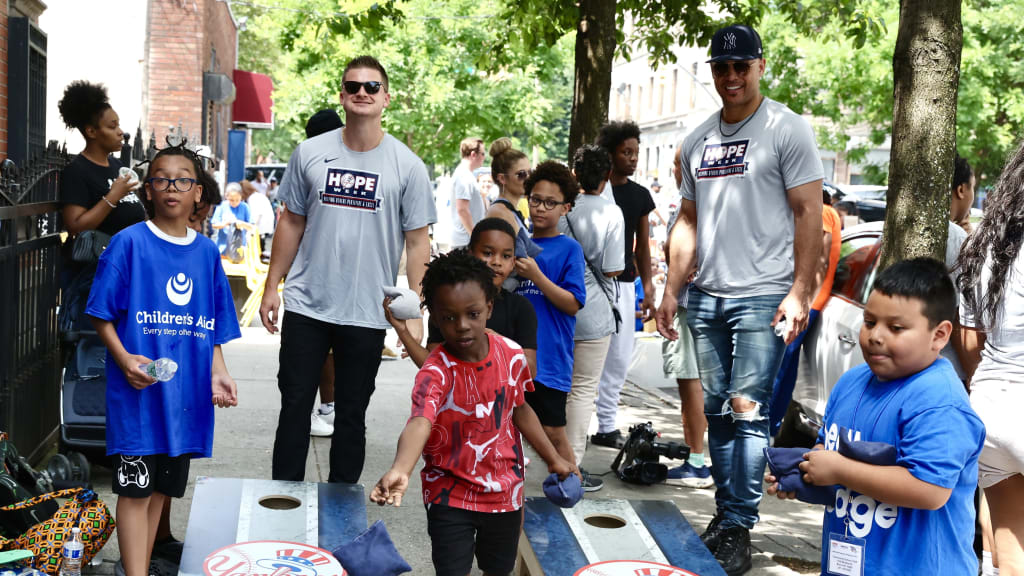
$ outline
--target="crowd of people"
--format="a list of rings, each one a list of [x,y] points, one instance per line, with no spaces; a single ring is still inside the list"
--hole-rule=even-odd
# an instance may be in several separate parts
[[[618,447],[625,441],[616,412],[635,344],[636,319],[653,319],[663,338],[664,373],[678,382],[683,433],[691,455],[665,478],[695,488],[715,487],[716,514],[700,537],[728,575],[751,569],[750,537],[764,493],[823,504],[822,574],[976,574],[978,565],[972,542],[975,518],[992,516],[984,571],[1023,574],[1024,461],[1013,423],[1017,380],[1023,377],[1024,147],[1010,161],[976,230],[966,229],[975,180],[965,162],[956,161],[946,262],[922,258],[897,263],[879,273],[866,304],[859,343],[866,360],[835,383],[815,447],[793,453],[769,446],[791,397],[801,340],[826,305],[841,254],[842,218],[822,189],[823,169],[810,123],[759,90],[765,62],[760,36],[750,26],[732,25],[715,32],[708,60],[722,106],[679,145],[673,174],[680,193],[674,214],[662,214],[650,190],[633,180],[642,133],[633,122],[610,122],[566,164],[549,159],[536,165],[508,139],[464,139],[448,204],[453,227],[442,254],[432,257],[430,230],[438,215],[426,166],[409,148],[382,129],[382,114],[392,99],[386,69],[370,55],[354,58],[345,68],[340,98],[346,124],[332,118],[297,146],[273,198],[260,178],[226,186],[225,201],[192,152],[177,146],[159,152],[141,182],[120,175],[110,154],[121,148],[117,118],[101,90],[84,83],[70,86],[60,112],[88,143],[64,176],[65,224],[73,234],[101,228],[114,237],[97,263],[86,312],[108,348],[108,454],[147,462],[155,482],[149,487],[114,485],[125,574],[143,576],[168,499],[183,494],[190,458],[210,456],[214,407],[238,402],[219,347],[240,333],[219,256],[229,255],[236,231],[252,225],[272,246],[260,314],[267,331],[281,334],[278,380],[281,404],[272,458],[273,479],[302,480],[317,415],[332,416],[329,482],[357,482],[364,470],[366,421],[388,327],[419,369],[393,464],[372,487],[372,502],[400,505],[418,459],[436,573],[465,576],[476,562],[486,575],[512,573],[522,518],[525,438],[555,477],[577,476],[584,490],[600,491],[603,482],[580,467],[589,444]],[[176,352],[186,327],[191,360],[177,387],[155,386],[139,366]],[[428,313],[427,318],[397,318],[382,290],[395,286],[401,269]],[[218,245],[198,239],[193,227],[212,210]],[[489,155],[491,192],[482,189],[479,173]],[[165,319],[189,318],[169,337]],[[973,502],[979,484],[989,503]],[[168,278],[167,261],[182,265]],[[654,282],[665,282],[659,304]]]

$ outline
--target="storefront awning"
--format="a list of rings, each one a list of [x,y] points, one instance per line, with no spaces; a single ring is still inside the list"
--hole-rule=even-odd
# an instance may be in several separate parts
[[[236,91],[232,114],[233,123],[237,125],[244,125],[250,128],[274,128],[272,105],[273,82],[269,76],[262,74],[240,70],[233,70],[233,80]]]

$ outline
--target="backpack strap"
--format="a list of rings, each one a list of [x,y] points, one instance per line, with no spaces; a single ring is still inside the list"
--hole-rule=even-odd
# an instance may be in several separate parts
[[[12,511],[30,508],[40,503],[58,498],[69,498],[77,495],[86,489],[80,488],[71,488],[48,493],[1,508],[0,511]]]

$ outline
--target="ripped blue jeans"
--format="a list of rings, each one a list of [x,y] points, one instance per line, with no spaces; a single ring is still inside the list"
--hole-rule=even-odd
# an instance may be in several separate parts
[[[751,529],[758,520],[758,506],[763,494],[762,485],[766,462],[763,450],[769,443],[769,405],[775,377],[778,372],[785,350],[784,340],[776,336],[770,324],[784,294],[740,298],[719,298],[691,286],[687,310],[687,322],[694,339],[698,367],[704,391],[704,403],[708,424],[708,446],[712,462],[712,474],[716,484],[716,512],[723,516],[722,527],[741,526]],[[736,413],[730,402],[734,397],[755,403],[754,410]]]

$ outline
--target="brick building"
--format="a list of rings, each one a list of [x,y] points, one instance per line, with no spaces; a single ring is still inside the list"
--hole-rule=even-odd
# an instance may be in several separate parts
[[[232,76],[237,60],[237,37],[239,26],[226,0],[149,0],[146,25],[147,34],[144,62],[142,96],[142,129],[144,134],[155,133],[158,146],[162,146],[170,128],[179,126],[192,142],[200,142],[209,146],[215,156],[224,159],[227,155],[227,132],[231,126],[234,91]]]

